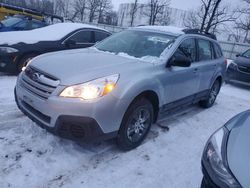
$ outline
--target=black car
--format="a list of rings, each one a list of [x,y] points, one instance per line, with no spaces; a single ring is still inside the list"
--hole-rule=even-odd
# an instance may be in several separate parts
[[[242,54],[237,55],[237,57],[235,61],[230,64],[227,70],[227,82],[238,83],[250,86],[250,49],[248,50]]]
[[[15,15],[17,16],[10,17],[6,19],[1,21],[0,24],[0,32],[18,31],[30,30],[39,28],[44,27],[48,25],[45,21],[38,20],[31,17],[19,15]]]
[[[250,110],[241,113],[233,118],[228,122],[224,126],[211,136],[209,140],[206,145],[205,149],[203,153],[202,162],[202,168],[204,176],[202,183],[201,188],[250,188],[250,176],[249,178],[250,171],[250,118]]]
[[[21,71],[23,66],[24,66],[34,57],[44,53],[63,50],[71,49],[84,48],[89,47],[111,35],[108,31],[92,26],[84,24],[70,23],[61,23],[34,30],[30,31],[4,32],[0,34],[0,72],[16,73]]]

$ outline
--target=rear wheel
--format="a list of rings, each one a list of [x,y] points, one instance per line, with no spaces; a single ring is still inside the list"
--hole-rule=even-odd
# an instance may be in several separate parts
[[[125,114],[118,134],[117,141],[118,147],[119,147],[123,150],[130,150],[135,148],[140,145],[147,135],[150,129],[151,125],[153,121],[153,107],[151,103],[151,102],[144,98],[140,98],[132,103]]]
[[[19,62],[17,66],[17,71],[19,74],[22,70],[22,68],[28,64],[28,62],[36,56],[35,54],[31,54],[24,56]]]
[[[212,107],[215,102],[217,97],[220,90],[221,85],[219,80],[216,80],[213,85],[211,89],[210,90],[208,98],[205,100],[200,101],[200,103],[201,107],[208,108]]]

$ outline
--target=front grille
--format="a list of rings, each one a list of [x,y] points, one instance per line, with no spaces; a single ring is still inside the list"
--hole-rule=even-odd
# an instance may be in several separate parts
[[[22,75],[21,82],[21,86],[30,92],[38,96],[43,99],[48,99],[48,98],[53,92],[59,84],[59,80],[43,73],[42,72],[30,67],[28,67]]]
[[[238,66],[239,71],[246,73],[249,73],[250,75],[250,67],[242,66]]]

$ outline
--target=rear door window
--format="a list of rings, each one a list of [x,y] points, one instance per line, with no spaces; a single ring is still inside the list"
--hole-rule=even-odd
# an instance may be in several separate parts
[[[93,40],[93,31],[80,31],[76,32],[72,37],[71,35],[70,40],[72,40],[76,42],[78,44],[90,43],[94,43]]]
[[[212,47],[211,46],[210,42],[206,40],[199,39],[198,42],[198,47],[199,61],[205,61],[213,59]]]
[[[15,25],[15,28],[18,30],[27,30],[28,28],[28,21],[26,20],[23,21]]]
[[[219,58],[223,56],[222,50],[221,49],[219,45],[215,43],[213,43],[214,50],[215,54],[215,58]]]
[[[105,32],[97,31],[95,31],[95,42],[97,42],[101,41],[109,36],[111,35]]]

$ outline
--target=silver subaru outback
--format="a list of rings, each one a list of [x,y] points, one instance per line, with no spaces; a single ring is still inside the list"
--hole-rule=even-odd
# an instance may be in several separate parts
[[[226,62],[219,45],[212,35],[199,33],[195,30],[185,30],[168,26],[143,26],[129,29],[111,36],[93,47],[86,49],[70,50],[45,54],[34,59],[25,67],[18,78],[15,90],[16,102],[21,111],[42,127],[53,133],[65,138],[73,139],[77,141],[94,141],[102,139],[116,138],[119,147],[125,150],[129,150],[135,148],[143,141],[150,129],[151,125],[158,120],[177,111],[182,108],[195,103],[199,103],[203,107],[207,108],[213,105],[223,83],[226,66]]]

